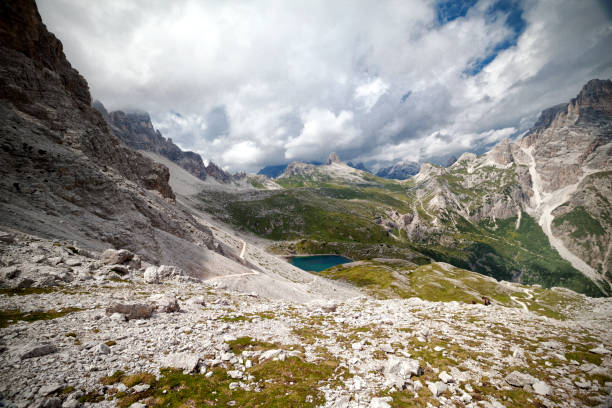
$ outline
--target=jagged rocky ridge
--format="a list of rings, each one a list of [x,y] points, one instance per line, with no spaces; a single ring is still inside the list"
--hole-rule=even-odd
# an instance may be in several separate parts
[[[95,101],[93,107],[101,113],[113,133],[130,148],[158,154],[169,159],[200,179],[205,181],[209,176],[222,183],[230,183],[245,177],[244,174],[231,175],[223,170],[211,161],[206,165],[199,154],[191,151],[183,151],[169,138],[163,137],[159,130],[154,129],[149,113],[143,112],[135,112],[127,113],[120,111],[108,112],[100,101]]]

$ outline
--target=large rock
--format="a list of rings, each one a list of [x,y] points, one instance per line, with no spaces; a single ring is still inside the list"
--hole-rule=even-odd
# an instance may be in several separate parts
[[[161,362],[161,366],[179,369],[186,373],[190,373],[195,372],[200,360],[199,356],[195,354],[186,352],[180,353],[173,353],[168,355],[163,358]]]
[[[30,358],[40,357],[46,355],[58,352],[58,348],[54,345],[47,343],[33,343],[35,344],[30,344],[24,347],[20,354],[20,359],[22,360]]]
[[[115,303],[110,306],[106,308],[106,314],[111,315],[115,313],[119,313],[125,316],[126,320],[139,319],[146,319],[150,318],[155,310],[155,306],[148,304],[127,304]]]
[[[433,395],[437,397],[448,389],[448,387],[444,382],[438,381],[434,383],[429,383],[428,386],[429,390],[431,391]]]
[[[512,371],[507,377],[506,375],[505,381],[509,384],[516,387],[523,387],[526,385],[532,385],[538,380],[529,374],[523,373],[516,371]]]
[[[537,394],[542,395],[549,395],[552,391],[551,387],[546,383],[542,381],[536,381],[533,385],[534,392]]]
[[[146,268],[146,269],[143,276],[144,282],[152,284],[159,283],[159,276],[157,272],[157,267],[153,266],[150,266]]]
[[[176,298],[176,297],[164,294],[157,294],[150,297],[150,300],[155,303],[158,312],[167,313],[180,312],[180,307]]]
[[[112,249],[108,249],[103,252],[101,257],[101,261],[105,264],[110,265],[117,265],[122,264],[131,260],[134,256],[134,254],[127,250],[123,249],[119,250]]]
[[[398,376],[405,379],[409,379],[412,376],[419,376],[423,374],[423,370],[420,366],[419,361],[417,360],[395,357],[389,357],[385,363],[383,369],[384,374],[386,377],[393,376]]]

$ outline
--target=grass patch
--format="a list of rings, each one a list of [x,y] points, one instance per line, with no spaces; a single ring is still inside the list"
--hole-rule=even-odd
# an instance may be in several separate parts
[[[126,408],[133,403],[143,399],[147,406],[158,407],[185,407],[208,406],[226,407],[232,400],[236,407],[315,407],[325,403],[324,394],[317,389],[325,384],[335,385],[347,372],[339,368],[337,362],[328,360],[312,363],[306,362],[297,357],[290,357],[283,361],[268,361],[254,366],[246,371],[246,375],[253,376],[253,389],[247,390],[240,388],[230,389],[230,385],[236,381],[228,376],[223,368],[214,368],[210,377],[200,374],[184,374],[179,370],[162,368],[160,378],[156,381],[152,375],[141,381],[150,384],[151,388],[143,393],[118,395],[117,406]],[[245,344],[245,339],[238,344]]]
[[[31,287],[29,288],[19,288],[21,289],[4,288],[0,289],[0,294],[8,295],[9,297],[16,296],[24,296],[34,294],[43,294],[54,293],[60,290],[56,287],[45,287],[39,288]]]
[[[593,218],[582,206],[577,206],[567,213],[553,219],[553,225],[558,227],[565,223],[570,224],[574,229],[570,236],[576,238],[583,238],[590,235],[594,235],[598,236],[605,235],[605,230],[597,219]]]
[[[18,309],[8,310],[0,310],[0,328],[4,328],[21,321],[31,322],[41,320],[50,320],[62,317],[62,316],[82,310],[78,308],[65,308],[60,311],[54,310],[31,312],[22,312]]]

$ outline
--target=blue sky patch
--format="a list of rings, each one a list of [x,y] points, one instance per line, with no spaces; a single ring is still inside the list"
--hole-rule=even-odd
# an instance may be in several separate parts
[[[437,16],[437,20],[439,24],[443,25],[454,20],[465,16],[470,8],[474,6],[477,2],[477,0],[442,0],[437,3],[436,8]]]
[[[473,62],[464,72],[471,76],[476,75],[484,69],[489,63],[493,61],[500,52],[517,44],[518,39],[525,29],[526,23],[523,17],[523,11],[520,0],[497,0],[486,12],[486,17],[491,23],[501,18],[505,19],[505,24],[511,31],[511,35],[495,46],[487,55],[480,59]]]

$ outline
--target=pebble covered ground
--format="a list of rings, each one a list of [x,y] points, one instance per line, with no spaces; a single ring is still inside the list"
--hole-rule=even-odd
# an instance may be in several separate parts
[[[63,243],[6,234],[0,236],[1,255],[0,330],[0,406],[76,407],[81,406],[293,406],[364,407],[426,406],[443,407],[571,407],[612,405],[612,302],[596,298],[569,320],[556,320],[517,308],[453,302],[428,302],[418,298],[380,300],[364,296],[338,302],[318,301],[305,304],[270,299],[225,288],[217,281],[194,282],[175,268],[148,265],[126,251],[108,251],[100,256]]]

